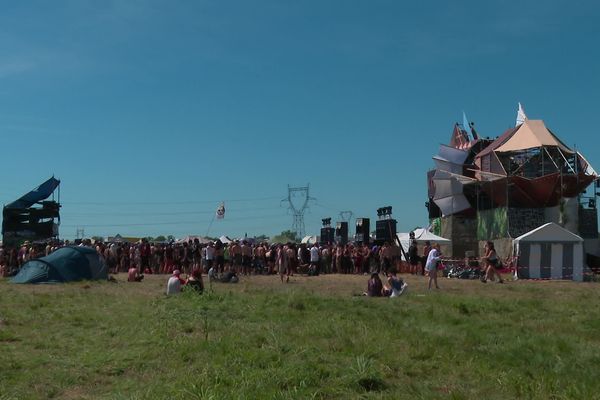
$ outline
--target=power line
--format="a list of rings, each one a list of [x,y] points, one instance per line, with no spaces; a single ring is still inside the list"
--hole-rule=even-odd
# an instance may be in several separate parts
[[[81,201],[83,202],[71,201],[61,202],[62,205],[163,205],[186,204],[218,204],[222,202],[230,203],[235,202],[263,201],[280,199],[278,197],[262,197],[258,198],[247,198],[223,200],[224,199],[216,200],[196,200],[174,201],[165,201],[143,202],[137,202],[133,201],[125,202],[113,202],[109,201],[101,202],[89,202]]]
[[[189,221],[175,221],[165,222],[143,223],[132,223],[110,224],[88,224],[80,223],[76,225],[65,225],[61,224],[61,227],[87,227],[85,228],[94,227],[122,227],[145,226],[175,225],[183,225],[187,224],[196,225],[211,222],[207,220],[201,221]],[[226,221],[224,220],[223,222],[234,222],[246,220],[253,220],[269,218],[282,218],[286,215],[276,214],[278,215],[268,215],[252,217],[243,217],[232,219],[230,218]]]

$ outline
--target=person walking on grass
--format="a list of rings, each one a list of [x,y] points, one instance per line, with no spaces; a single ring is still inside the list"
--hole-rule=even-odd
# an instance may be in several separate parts
[[[498,258],[493,242],[487,240],[485,247],[485,254],[483,259],[485,275],[482,279],[482,282],[485,283],[489,280],[494,280],[494,276],[497,276],[499,284],[504,282],[502,278],[497,269],[500,269],[501,265],[500,261]]]
[[[429,276],[428,284],[428,288],[430,291],[432,287],[432,283],[434,283],[436,289],[440,289],[437,282],[437,269],[440,262],[441,255],[439,247],[439,244],[435,243],[432,247],[428,254],[426,263],[425,268]]]

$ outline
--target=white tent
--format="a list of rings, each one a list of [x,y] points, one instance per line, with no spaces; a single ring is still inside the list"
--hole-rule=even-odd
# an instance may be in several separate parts
[[[200,236],[187,236],[185,237],[180,239],[175,242],[178,243],[188,243],[190,240],[193,241],[196,239],[198,239],[200,244],[207,244],[211,241],[210,240],[204,237]]]
[[[565,279],[579,281],[583,281],[584,259],[583,239],[577,235],[552,222],[541,226],[514,239],[513,244],[514,253],[517,257],[517,273],[519,278],[532,279]]]
[[[318,242],[318,237],[316,236],[306,235],[301,241],[302,244],[314,244]]]
[[[413,231],[415,235],[415,239],[418,244],[423,244],[428,241],[432,244],[437,243],[443,245],[451,243],[451,240],[438,236],[423,228],[418,228]],[[410,233],[398,233],[397,236],[404,250],[404,251],[408,251],[410,244]]]
[[[227,236],[224,235],[219,238],[219,240],[224,244],[228,244],[232,242],[232,239],[231,239]]]

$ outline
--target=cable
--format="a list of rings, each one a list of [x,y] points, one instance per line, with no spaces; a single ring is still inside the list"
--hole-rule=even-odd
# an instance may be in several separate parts
[[[74,225],[65,225],[61,224],[61,227],[86,227],[84,228],[93,227],[121,227],[144,226],[173,225],[194,224],[194,225],[211,222],[209,221],[191,221],[186,221],[161,222],[151,223],[133,223],[111,224],[88,224],[82,223]],[[277,215],[272,215],[252,217],[244,217],[232,219],[223,220],[223,222],[235,222],[245,220],[252,220],[270,218],[283,218],[287,216],[279,214]]]
[[[281,197],[263,197],[261,198],[228,199],[214,200],[197,200],[175,201],[167,201],[145,202],[70,202],[72,201],[65,202],[61,202],[62,205],[162,205],[185,204],[212,204],[210,203],[219,204],[220,202],[231,203],[237,202],[260,201],[264,201],[277,199],[278,201]]]

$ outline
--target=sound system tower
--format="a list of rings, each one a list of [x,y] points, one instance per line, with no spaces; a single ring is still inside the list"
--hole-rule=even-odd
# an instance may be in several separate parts
[[[335,241],[337,244],[346,245],[348,242],[348,222],[343,221],[341,222],[337,222],[335,232]]]
[[[356,233],[354,238],[355,242],[361,245],[366,244],[368,245],[370,241],[370,218],[356,218]]]
[[[376,239],[375,241],[377,245],[381,245],[386,242],[393,244],[396,242],[396,237],[397,221],[394,219],[381,219],[376,221]]]
[[[335,239],[335,232],[334,228],[330,227],[323,227],[321,229],[320,244],[324,245],[327,244],[333,244]]]

